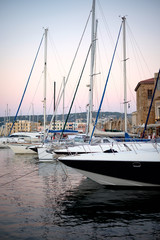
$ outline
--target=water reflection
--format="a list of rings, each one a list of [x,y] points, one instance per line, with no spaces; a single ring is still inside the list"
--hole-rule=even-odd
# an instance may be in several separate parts
[[[158,236],[160,236],[160,191],[155,189],[151,190],[139,189],[111,189],[100,185],[90,180],[83,177],[75,172],[71,169],[67,167],[68,177],[64,180],[62,176],[64,173],[60,165],[56,164],[56,173],[57,175],[53,182],[45,182],[47,189],[51,189],[46,193],[46,208],[52,201],[52,205],[49,211],[47,211],[48,219],[47,221],[53,221],[52,223],[61,228],[61,229],[72,228],[76,229],[77,233],[81,234],[77,228],[81,227],[85,232],[84,223],[91,235],[92,230],[96,228],[98,229],[96,232],[97,236],[108,236],[110,230],[114,227],[114,236],[118,238],[122,235],[130,234],[132,236],[141,234],[146,239],[151,237],[154,232]],[[55,171],[55,164],[53,167],[52,172]],[[148,230],[152,232],[148,236]],[[103,229],[106,231],[102,235]],[[98,232],[100,228],[102,231]]]
[[[110,189],[100,185],[82,176],[72,169],[66,167],[58,162],[52,163],[38,163],[36,158],[29,156],[14,156],[9,150],[0,151],[1,167],[1,173],[0,184],[9,183],[0,188],[0,239],[32,239],[36,240],[45,239],[47,240],[52,239],[60,240],[59,239],[122,239],[160,239],[160,190],[153,189],[149,191],[144,189]]]
[[[72,191],[70,195],[66,197],[66,201],[64,201],[65,209],[65,214],[75,216],[83,220],[88,221],[92,220],[97,222],[112,221],[123,220],[123,221],[127,220],[145,219],[147,214],[149,218],[155,220],[156,217],[159,222],[160,212],[160,191],[156,190],[139,190],[135,189],[131,190],[127,189],[109,189],[94,183],[88,179],[82,181],[80,186],[76,190]]]

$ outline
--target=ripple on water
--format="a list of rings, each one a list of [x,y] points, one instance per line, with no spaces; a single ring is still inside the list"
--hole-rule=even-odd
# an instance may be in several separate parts
[[[0,207],[0,239],[30,239],[34,240],[47,239],[65,240],[80,239],[143,239],[160,239],[160,190],[154,190],[112,189],[97,184],[79,174],[71,168],[67,168],[58,163],[44,163],[38,164],[36,158],[31,156],[15,156],[10,149],[0,150]]]

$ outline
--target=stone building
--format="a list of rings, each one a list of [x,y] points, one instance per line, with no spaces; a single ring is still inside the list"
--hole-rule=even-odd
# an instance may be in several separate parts
[[[133,133],[137,133],[141,135],[144,129],[144,125],[145,125],[150,106],[158,74],[156,73],[155,73],[153,78],[152,78],[145,80],[140,81],[135,88],[136,94],[137,111],[132,113],[132,125],[129,120],[129,118],[127,124],[128,132]],[[159,78],[154,98],[148,121],[147,128],[147,135],[155,135],[160,136],[160,80]],[[107,120],[104,125],[104,129],[106,130],[115,131],[124,131],[124,119],[120,118],[119,119],[113,118]]]
[[[112,118],[110,119],[108,119],[104,124],[104,130],[107,131],[124,131],[125,127],[125,122],[123,118],[117,118],[119,119],[115,118],[114,119]],[[128,118],[127,124],[127,128],[130,133],[131,131],[132,125],[129,119]]]
[[[141,81],[138,83],[135,89],[136,93],[137,111],[132,114],[132,120],[135,119],[132,122],[132,127],[136,126],[137,128],[137,132],[142,133],[147,119],[147,117],[151,103],[152,97],[154,90],[158,74],[156,73],[155,73],[153,78]],[[148,131],[147,129],[148,134],[152,134],[159,135],[160,129],[160,102],[160,80],[159,78],[158,82],[150,113],[148,120],[147,127]]]
[[[135,89],[136,93],[137,112],[137,114],[136,125],[140,126],[146,123],[147,116],[151,101],[154,88],[154,78],[152,78],[150,79],[144,80],[139,82],[137,85]],[[153,123],[154,123],[155,117],[155,110],[154,101],[153,104],[150,114],[148,124]]]
[[[160,78],[159,78],[155,94],[155,122],[160,123]],[[155,83],[158,75],[158,74],[155,74]]]

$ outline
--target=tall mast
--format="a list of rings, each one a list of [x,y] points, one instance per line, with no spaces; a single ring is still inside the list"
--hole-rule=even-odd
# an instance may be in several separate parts
[[[89,118],[89,124],[93,123],[92,122],[92,118],[93,106],[93,75],[94,61],[95,45],[95,0],[93,0],[92,7],[92,22],[91,39],[92,46],[91,49],[91,58],[90,75],[90,85],[89,102],[89,113],[90,111]]]
[[[64,116],[65,102],[65,77],[63,77],[63,89],[64,87],[63,92],[63,120],[62,118],[63,122],[63,128],[64,126]]]
[[[122,17],[123,31],[123,68],[124,84],[124,107],[125,123],[125,132],[127,132],[127,88],[126,83],[127,85],[126,80],[126,59],[127,61],[126,56],[126,29],[125,25],[126,17],[124,16]]]
[[[45,130],[46,132],[46,88],[47,72],[47,37],[48,29],[45,29],[45,39],[44,54],[44,98],[43,102],[44,114],[44,141],[46,136]]]
[[[53,113],[55,112],[56,104],[56,82],[54,80],[54,100]],[[55,131],[55,116],[54,119],[54,128],[53,128]]]

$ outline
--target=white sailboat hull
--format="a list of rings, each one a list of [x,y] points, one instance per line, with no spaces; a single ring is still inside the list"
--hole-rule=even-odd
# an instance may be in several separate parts
[[[38,155],[39,161],[53,161],[53,154],[48,152],[47,153],[47,149],[44,145],[44,147],[39,147],[38,150]]]

